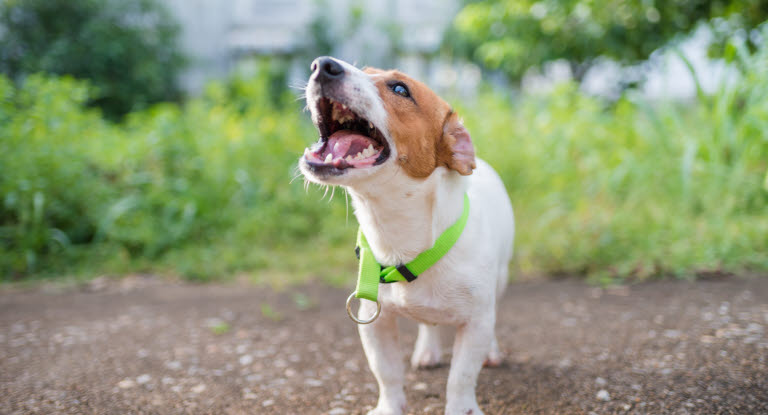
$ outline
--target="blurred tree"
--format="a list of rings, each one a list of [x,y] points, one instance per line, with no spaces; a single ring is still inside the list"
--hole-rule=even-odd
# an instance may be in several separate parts
[[[646,59],[653,51],[662,46],[678,34],[691,32],[702,20],[710,23],[716,38],[721,39],[737,30],[752,29],[768,19],[768,0],[678,0],[672,1],[650,0],[539,0],[488,0],[468,3],[459,13],[446,39],[446,45],[454,54],[471,59],[492,70],[499,70],[512,80],[519,80],[527,69],[557,59],[568,60],[575,79],[580,80],[597,57],[606,56],[623,63],[631,63]]]
[[[97,94],[91,103],[102,108],[106,115],[113,119],[154,102],[179,98],[176,76],[185,61],[176,44],[179,28],[168,12],[154,0],[5,0],[0,3],[0,71],[17,80],[36,72],[71,75],[90,80],[97,89]]]

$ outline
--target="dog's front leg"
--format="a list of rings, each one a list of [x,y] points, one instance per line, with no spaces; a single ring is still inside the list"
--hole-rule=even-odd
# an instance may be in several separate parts
[[[404,392],[404,364],[398,342],[398,329],[395,315],[382,310],[381,314],[375,322],[367,325],[359,325],[359,331],[363,346],[370,368],[377,380],[379,388],[379,397],[377,407],[368,413],[368,415],[401,415],[405,412],[406,400]],[[368,318],[375,312],[376,304],[368,301],[363,301],[359,312],[360,318]]]
[[[489,345],[493,342],[494,332],[495,316],[493,312],[489,312],[475,318],[461,326],[457,330],[447,387],[446,406],[445,415],[482,415],[483,413],[477,404],[475,390],[477,378],[489,350]]]

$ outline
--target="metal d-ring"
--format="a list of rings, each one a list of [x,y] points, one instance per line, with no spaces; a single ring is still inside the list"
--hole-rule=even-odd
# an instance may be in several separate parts
[[[380,302],[376,299],[377,309],[374,315],[370,319],[366,320],[361,320],[355,316],[351,309],[351,301],[355,296],[356,292],[352,292],[346,301],[346,309],[348,314],[350,318],[358,324],[369,324],[375,321],[379,317],[381,310],[381,306]]]

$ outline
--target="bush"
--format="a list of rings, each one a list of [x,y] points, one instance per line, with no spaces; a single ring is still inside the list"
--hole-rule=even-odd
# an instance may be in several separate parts
[[[527,96],[511,105],[507,100],[490,94],[463,112],[480,154],[499,170],[511,195],[518,221],[517,258],[524,272],[578,272],[601,278],[620,276],[646,277],[668,273],[689,277],[702,270],[768,269],[768,191],[762,183],[768,164],[768,46],[750,57],[743,43],[734,43],[743,72],[738,80],[693,103],[665,102],[652,103],[630,93],[611,106],[580,93],[575,84],[564,84],[546,96]]]
[[[69,74],[81,79],[88,79],[95,88],[89,96],[90,102],[102,108],[112,119],[155,102],[176,99],[179,94],[176,79],[183,63],[176,41],[179,29],[167,11],[153,0],[9,0],[0,3],[0,71],[16,81],[31,73]]]
[[[129,115],[121,124],[113,124],[85,106],[94,90],[85,83],[68,78],[29,77],[19,86],[0,76],[0,275],[7,279],[30,275],[93,274],[144,271],[181,274],[189,278],[204,279],[254,271],[269,281],[317,277],[352,280],[356,262],[351,250],[357,225],[342,200],[321,203],[322,189],[304,190],[300,178],[292,182],[298,156],[317,134],[294,98],[278,91],[268,73],[262,72],[257,78],[210,84],[204,96],[182,105],[162,104]],[[548,94],[520,96],[511,100],[489,90],[461,109],[479,153],[501,173],[515,206],[518,228],[514,266],[526,273],[580,273],[602,281],[617,278],[646,278],[663,274],[690,276],[701,270],[768,270],[768,190],[765,183],[768,161],[768,48],[750,57],[744,47],[734,44],[733,55],[745,72],[735,81],[693,103],[650,102],[628,93],[613,106],[582,94],[574,84],[564,84]]]
[[[83,106],[93,91],[85,83],[68,78],[49,78],[37,75],[28,77],[19,89],[5,78],[0,83],[3,109],[0,113],[0,191],[0,268],[6,277],[48,271],[75,272],[79,269],[119,272],[144,268],[158,270],[169,269],[197,278],[269,266],[279,259],[273,253],[285,247],[321,247],[338,240],[343,231],[336,226],[345,207],[310,201],[300,181],[289,185],[298,156],[316,134],[291,98],[284,95],[273,102],[269,78],[210,85],[204,97],[182,107],[166,103],[131,115],[120,125],[111,124]],[[307,261],[320,261],[324,255],[318,252]]]

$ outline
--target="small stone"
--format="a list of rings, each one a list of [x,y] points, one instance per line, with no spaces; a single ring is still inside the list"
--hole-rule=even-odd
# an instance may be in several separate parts
[[[412,388],[413,390],[417,390],[422,391],[427,390],[428,386],[427,384],[423,382],[419,382],[419,383],[414,384]]]
[[[607,390],[603,389],[602,389],[596,394],[596,398],[601,401],[610,401],[610,395]]]
[[[682,332],[678,330],[674,330],[670,329],[671,330],[665,330],[664,332],[664,336],[668,338],[677,338],[681,337]]]
[[[182,364],[178,361],[171,361],[165,363],[165,367],[172,370],[180,370],[182,366]]]
[[[251,392],[247,392],[243,394],[243,399],[248,400],[254,400],[258,398],[259,397],[255,394]]]
[[[597,377],[595,380],[595,384],[599,386],[604,386],[607,382],[604,378],[600,377]]]
[[[124,389],[132,388],[132,387],[136,386],[136,384],[133,380],[129,379],[124,379],[117,384],[118,387]]]
[[[191,388],[191,391],[196,394],[204,392],[206,389],[206,385],[204,384],[199,384]]]
[[[147,374],[142,374],[136,378],[136,384],[137,382],[140,386],[141,385],[148,383],[151,379],[151,376]]]
[[[274,400],[270,399],[269,399],[262,402],[262,406],[266,407],[270,406],[274,404]]]
[[[323,385],[323,383],[321,380],[309,378],[310,379],[306,379],[304,382],[307,386],[314,387],[318,387]]]
[[[248,365],[252,363],[253,361],[253,357],[250,355],[244,355],[239,358],[239,363],[242,365]]]
[[[356,362],[350,361],[346,361],[344,365],[345,369],[355,372],[359,371],[360,370],[359,367]]]
[[[246,376],[246,381],[249,382],[258,382],[262,380],[263,379],[263,375],[259,374],[252,374]]]
[[[339,407],[331,409],[328,413],[328,415],[340,415],[347,414],[347,410],[343,408],[337,408]]]

